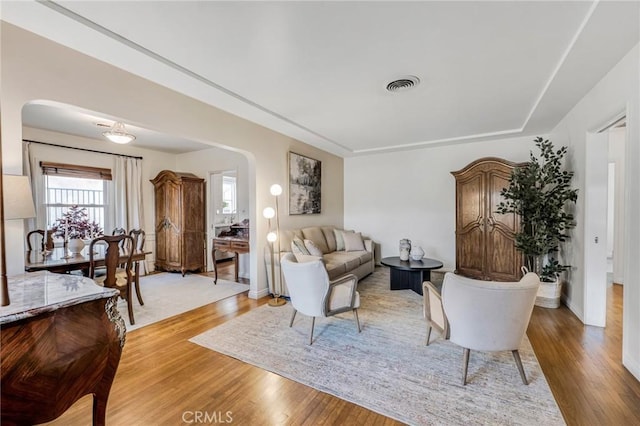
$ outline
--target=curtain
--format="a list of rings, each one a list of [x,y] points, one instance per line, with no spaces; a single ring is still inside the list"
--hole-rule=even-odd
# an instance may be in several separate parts
[[[115,163],[113,180],[114,186],[114,197],[115,227],[120,227],[127,230],[136,229],[143,229],[144,220],[142,192],[142,160],[134,158],[119,156],[115,158]],[[141,261],[141,273],[147,272],[146,264]]]
[[[43,199],[42,196],[43,188],[42,175],[38,166],[38,162],[31,151],[31,144],[28,142],[23,142],[23,172],[26,177],[28,175],[32,190],[32,195],[34,199],[34,204],[36,211],[36,217],[27,219],[27,231],[38,229],[46,229],[46,212],[39,200]]]

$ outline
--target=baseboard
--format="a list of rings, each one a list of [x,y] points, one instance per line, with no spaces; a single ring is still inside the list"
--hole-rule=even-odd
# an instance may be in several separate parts
[[[639,382],[640,380],[640,360],[638,359],[633,359],[629,360],[631,357],[623,355],[623,365]]]
[[[258,291],[250,290],[248,294],[248,297],[252,299],[259,299],[266,296],[270,294],[268,288],[265,288]]]

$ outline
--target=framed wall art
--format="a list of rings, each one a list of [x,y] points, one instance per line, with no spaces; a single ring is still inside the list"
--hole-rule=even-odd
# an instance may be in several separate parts
[[[310,214],[317,214],[321,213],[321,161],[310,158],[293,152],[289,152],[289,215]]]

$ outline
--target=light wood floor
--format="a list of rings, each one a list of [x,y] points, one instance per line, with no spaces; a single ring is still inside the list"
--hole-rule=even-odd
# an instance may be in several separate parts
[[[191,343],[187,339],[265,303],[268,299],[252,300],[244,293],[129,333],[111,393],[107,414],[107,425],[163,425],[202,424],[229,423],[241,425],[395,425],[399,423],[366,409]],[[623,425],[640,424],[640,384],[620,364],[621,292],[614,288],[610,302],[608,328],[602,329],[583,326],[565,306],[558,309],[535,308],[528,333],[537,356],[568,425]],[[87,395],[51,425],[91,425],[91,399]],[[233,265],[224,265],[219,269],[221,278],[233,279]]]

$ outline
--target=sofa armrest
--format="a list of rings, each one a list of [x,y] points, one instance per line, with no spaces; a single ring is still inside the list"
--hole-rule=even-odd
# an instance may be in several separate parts
[[[374,242],[370,239],[363,239],[364,244],[366,251],[371,252],[375,251],[374,250]]]

